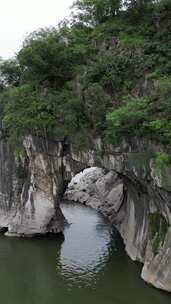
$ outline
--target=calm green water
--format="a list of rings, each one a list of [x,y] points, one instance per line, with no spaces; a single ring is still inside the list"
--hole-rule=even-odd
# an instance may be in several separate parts
[[[171,295],[163,293],[146,285],[139,277],[140,271],[140,266],[130,261],[124,252],[122,243],[115,233],[111,233],[108,223],[98,214],[93,210],[82,206],[69,203],[63,205],[63,211],[71,224],[65,231],[65,241],[47,238],[33,239],[9,239],[2,236],[0,239],[0,299],[2,304],[73,304],[161,304],[171,304]]]

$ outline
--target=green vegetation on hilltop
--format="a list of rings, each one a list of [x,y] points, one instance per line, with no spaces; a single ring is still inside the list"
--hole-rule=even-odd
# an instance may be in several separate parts
[[[150,1],[142,0],[77,0],[74,5],[70,20],[60,24],[57,28],[43,29],[29,35],[23,44],[22,48],[15,58],[7,61],[0,60],[0,105],[1,133],[13,140],[17,140],[28,134],[61,138],[66,137],[80,145],[84,145],[93,136],[100,136],[107,142],[112,143],[119,140],[123,137],[146,137],[157,140],[167,145],[171,145],[171,42],[170,38],[171,30],[171,0]]]

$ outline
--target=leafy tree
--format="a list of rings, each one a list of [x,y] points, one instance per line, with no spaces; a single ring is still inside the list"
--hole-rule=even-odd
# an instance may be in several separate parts
[[[126,136],[132,137],[133,136],[146,136],[152,139],[157,140],[165,144],[171,144],[171,125],[170,121],[171,113],[171,78],[162,78],[159,83],[158,90],[151,92],[150,97],[146,95],[146,98],[132,98],[128,97],[125,105],[122,106],[107,114],[107,121],[108,125],[106,131],[107,139],[113,142]]]
[[[29,134],[46,137],[61,138],[67,137],[73,142],[81,146],[89,142],[89,138],[97,135],[104,138],[105,133],[108,143],[123,137],[142,136],[157,140],[165,144],[171,144],[171,125],[170,121],[171,113],[171,68],[170,51],[171,47],[170,36],[171,4],[170,0],[151,1],[143,0],[127,0],[123,8],[121,0],[77,0],[74,5],[75,20],[68,21],[64,20],[57,28],[42,29],[29,35],[23,44],[22,48],[15,59],[4,61],[0,58],[0,109],[1,133],[3,132],[15,140]],[[117,36],[118,44],[112,42]]]
[[[44,96],[38,91],[35,91],[31,85],[24,85],[17,88],[13,89],[9,97],[10,98],[5,110],[5,115],[3,121],[6,128],[9,132],[11,137],[14,138],[20,137],[26,134],[32,134],[39,135],[44,132],[47,133],[54,128],[54,120],[51,116],[51,106],[48,99]]]
[[[18,59],[9,59],[11,60],[1,61],[0,62],[0,80],[1,86],[18,86],[20,82],[21,78],[21,68],[17,60]]]
[[[125,0],[124,3],[125,6],[129,9],[133,10],[137,10],[139,12],[143,13],[149,5],[150,5],[156,2],[157,1],[151,0]]]
[[[107,138],[110,142],[114,142],[122,138],[122,137],[133,136],[141,135],[141,131],[143,134],[142,125],[143,121],[147,119],[148,117],[148,102],[146,99],[140,98],[142,99],[135,98],[129,100],[125,105],[107,114],[107,121],[108,125],[106,133]]]
[[[121,7],[121,0],[77,0],[74,5],[74,6],[78,11],[77,17],[79,20],[88,24],[93,25],[99,24],[104,22],[109,18],[113,17],[117,15]]]
[[[129,19],[133,24],[140,23],[145,19],[149,22],[150,22],[150,17],[152,17],[151,15],[152,9],[153,5],[152,7],[154,1],[152,0],[128,0],[124,1],[124,3],[127,8],[127,15],[129,18]]]
[[[105,114],[108,109],[112,107],[112,101],[110,96],[106,94],[106,93],[103,88],[99,84],[95,83],[89,86],[84,92],[84,103],[85,113],[90,125],[92,131],[98,130],[98,132],[102,131],[104,128],[106,119]]]
[[[61,30],[61,31],[54,29],[48,29],[46,30],[41,30],[30,35],[25,42],[23,47],[19,53],[18,58],[20,65],[23,69],[24,73],[23,77],[25,82],[30,81],[35,83],[35,85],[41,85],[47,87],[61,88],[66,81],[72,80],[76,66],[84,62],[85,58],[86,47],[84,48],[84,42],[78,42],[79,38],[82,33],[81,31],[77,32],[75,28],[71,33],[69,29]],[[76,34],[79,34],[77,38],[76,39]],[[82,39],[85,38],[85,34]]]

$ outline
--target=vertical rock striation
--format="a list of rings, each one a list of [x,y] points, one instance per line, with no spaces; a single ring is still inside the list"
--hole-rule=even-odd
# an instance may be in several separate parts
[[[100,160],[98,150],[89,150],[88,153],[71,151],[71,158],[68,162],[72,171],[76,162],[81,163],[82,167],[98,165],[105,170],[95,168],[86,170],[80,175],[75,177],[69,185],[66,194],[66,198],[77,201],[79,201],[96,209],[108,217],[112,224],[116,226],[124,241],[127,254],[135,261],[143,262],[142,278],[147,282],[158,288],[171,292],[171,191],[171,169],[168,164],[163,164],[159,171],[155,166],[156,151],[163,153],[162,147],[159,147],[150,142],[135,142],[131,144],[124,144],[119,147],[108,147],[101,155]],[[159,225],[154,221],[149,221],[151,217],[162,223]]]
[[[1,151],[0,155],[1,163],[0,172],[1,170],[0,189],[0,194],[1,198],[0,205],[0,225],[2,230],[6,228],[8,231],[5,235],[12,236],[31,236],[39,234],[52,233],[58,233],[63,231],[64,218],[59,207],[59,190],[62,186],[62,174],[55,174],[60,172],[62,167],[61,149],[60,144],[48,143],[50,142],[40,139],[36,139],[30,136],[24,140],[24,144],[26,155],[22,158],[15,158],[13,148],[8,145],[8,143],[1,143]]]
[[[91,149],[81,151],[73,148],[71,144],[64,141],[55,141],[29,136],[24,140],[25,156],[16,157],[12,146],[0,140],[0,229],[10,236],[31,236],[39,234],[58,233],[63,230],[65,220],[60,209],[60,199],[66,185],[77,174],[87,168],[91,168],[71,182],[66,195],[70,199],[78,200],[98,210],[108,217],[111,223],[116,226],[124,241],[126,250],[131,259],[143,262],[142,278],[149,283],[158,288],[171,292],[171,168],[169,164],[163,164],[156,167],[156,153],[165,153],[164,148],[151,142],[142,141],[123,142],[118,146],[103,146],[100,139],[92,141]],[[93,167],[99,167],[95,171]]]

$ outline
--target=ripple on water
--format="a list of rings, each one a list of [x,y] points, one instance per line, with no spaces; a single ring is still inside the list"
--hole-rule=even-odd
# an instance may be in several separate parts
[[[89,208],[76,204],[63,204],[62,207],[65,216],[70,224],[65,230],[65,240],[61,248],[60,257],[57,262],[57,269],[61,271],[61,275],[70,283],[81,284],[91,285],[96,283],[98,273],[102,272],[109,257],[111,237],[111,232],[109,224],[105,221],[103,217],[97,216],[97,212]]]
[[[8,304],[58,304],[68,304],[72,303],[77,304],[151,304],[171,304],[171,295],[166,294],[150,287],[140,279],[140,273],[141,267],[129,259],[125,253],[122,241],[116,236],[111,234],[111,229],[109,225],[96,211],[77,204],[69,203],[62,206],[66,217],[72,225],[68,226],[65,231],[65,240],[57,238],[46,238],[20,239],[0,237],[0,295],[1,303]]]

